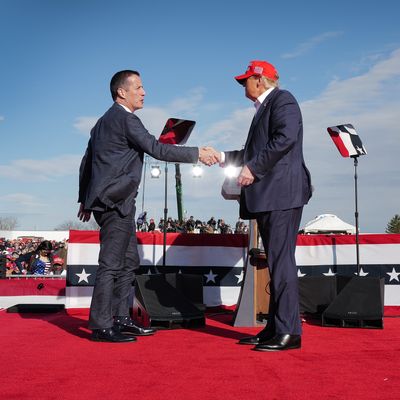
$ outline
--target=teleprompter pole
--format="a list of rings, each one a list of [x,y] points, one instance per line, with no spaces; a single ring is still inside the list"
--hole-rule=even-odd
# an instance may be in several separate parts
[[[356,156],[351,156],[354,160],[354,166],[355,174],[354,172],[355,190],[355,213],[356,235],[356,254],[357,272],[358,277],[360,274],[360,267],[359,246],[359,223],[358,202],[358,192],[357,188],[358,178],[357,172],[358,162],[358,155]]]

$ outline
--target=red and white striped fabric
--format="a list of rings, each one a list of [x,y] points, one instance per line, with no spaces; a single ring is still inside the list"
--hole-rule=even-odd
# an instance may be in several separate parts
[[[163,235],[158,233],[137,233],[138,249],[141,260],[141,268],[139,272],[147,274],[154,272],[153,266],[157,267],[157,272],[176,272],[200,274],[204,276],[204,302],[210,307],[224,305],[231,306],[236,304],[239,294],[243,268],[247,254],[247,247],[248,239],[247,235],[225,235],[211,234],[207,235],[193,234],[167,234],[166,254],[166,268],[162,267],[163,247]],[[67,279],[66,298],[66,308],[76,308],[89,307],[94,283],[94,268],[98,265],[99,241],[99,232],[71,231],[68,250],[68,266],[70,279]],[[74,280],[72,275],[88,278]]]
[[[247,235],[231,235],[167,234],[166,268],[162,267],[163,241],[163,234],[139,233],[138,240],[141,259],[140,273],[169,272],[179,272],[203,275],[204,301],[210,307],[223,305],[231,306],[236,305],[243,280],[243,267],[246,260],[248,239]],[[65,302],[67,308],[89,308],[98,263],[99,241],[98,231],[70,231],[67,284],[64,297],[63,286],[66,280],[54,281],[44,281],[44,287],[38,281],[2,280],[0,287],[0,308],[21,303],[50,302]],[[330,276],[336,274],[351,275],[356,272],[356,248],[354,235],[298,235],[296,257],[299,276]],[[400,306],[400,235],[392,234],[359,235],[361,275],[385,278],[385,306]]]
[[[204,275],[204,301],[209,307],[223,305],[230,306],[236,304],[243,278],[242,270],[246,259],[247,249],[247,235],[227,235],[167,234],[166,266],[178,272],[198,273]],[[299,276],[344,274],[349,275],[356,273],[356,248],[354,235],[298,235],[296,254]],[[400,305],[400,235],[373,234],[359,236],[361,275],[385,278],[385,305]],[[99,241],[98,232],[71,231],[68,255],[68,266],[77,268],[75,273],[77,281],[81,280],[80,284],[68,283],[67,290],[66,308],[89,307],[92,290],[94,274],[99,250]],[[139,233],[138,239],[142,273],[152,272],[152,268],[156,265],[159,272],[171,272],[171,270],[163,271],[162,263],[163,245],[163,234]]]

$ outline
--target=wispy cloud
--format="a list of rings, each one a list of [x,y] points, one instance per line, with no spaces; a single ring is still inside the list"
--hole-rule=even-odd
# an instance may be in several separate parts
[[[304,123],[304,146],[306,161],[311,171],[315,192],[309,206],[305,208],[304,221],[310,220],[318,214],[333,213],[352,224],[354,213],[354,188],[352,160],[341,158],[325,129],[329,126],[344,123],[353,123],[367,149],[368,155],[361,158],[359,169],[359,203],[361,216],[360,221],[361,232],[372,231],[368,226],[382,226],[379,231],[383,232],[387,222],[398,210],[398,198],[400,198],[400,180],[398,158],[400,151],[400,144],[398,132],[398,115],[400,108],[400,48],[376,62],[366,73],[344,80],[335,79],[329,83],[324,91],[316,97],[300,104],[302,110]],[[233,111],[228,118],[218,121],[207,127],[201,136],[208,142],[220,150],[240,149],[246,139],[254,109],[251,107]],[[202,195],[208,202],[219,203],[215,198],[223,180],[217,171],[207,178],[207,184],[188,181],[189,190],[184,190],[188,209],[195,206],[196,199],[191,199],[188,195],[195,186],[201,186]],[[379,210],[377,210],[377,194],[379,194]],[[232,207],[229,201],[226,207]]]
[[[9,179],[23,181],[35,182],[38,181],[49,181],[70,175],[76,174],[79,167],[82,156],[76,155],[61,155],[56,157],[47,159],[25,159],[15,160],[7,165],[0,165],[0,175]]]
[[[93,116],[83,116],[76,118],[76,119],[73,125],[80,133],[86,136],[89,136],[91,130],[96,123],[99,117]]]
[[[198,108],[202,103],[206,90],[202,87],[196,87],[191,90],[185,95],[174,99],[169,103],[162,107],[152,106],[145,106],[144,109],[137,111],[136,113],[141,119],[144,125],[148,131],[156,136],[158,136],[161,132],[167,119],[171,117],[177,116],[188,119],[193,118],[198,114]],[[86,136],[89,136],[91,130],[99,118],[98,116],[81,116],[76,118],[73,127]]]
[[[167,119],[172,116],[169,112],[167,107],[145,107],[145,108],[137,112],[136,113],[141,120],[148,131],[153,135],[158,136],[161,132]]]
[[[352,214],[353,208],[351,201],[353,197],[352,160],[341,159],[326,130],[328,126],[351,122],[355,126],[369,154],[360,159],[359,180],[361,198],[360,202],[365,220],[381,225],[383,230],[389,218],[399,210],[394,200],[400,198],[400,183],[398,161],[398,155],[400,151],[400,143],[398,137],[398,115],[400,108],[400,49],[393,52],[384,60],[378,62],[364,74],[349,79],[332,81],[318,97],[302,103],[301,108],[303,112],[305,137],[304,135],[306,156],[312,173],[316,191],[312,205],[321,210],[329,204],[349,220],[353,218]],[[377,210],[377,194],[379,198],[379,210]],[[363,226],[361,221],[361,231]]]
[[[379,56],[373,66],[366,72],[348,79],[333,79],[319,95],[300,104],[304,121],[304,149],[307,164],[311,171],[315,191],[309,205],[305,207],[303,220],[307,221],[319,214],[332,213],[353,224],[354,214],[354,197],[353,160],[342,159],[338,153],[326,130],[328,126],[344,123],[353,123],[369,153],[360,159],[359,172],[359,198],[360,228],[362,232],[383,232],[387,222],[394,214],[399,212],[398,203],[400,196],[400,181],[398,157],[400,146],[398,131],[398,116],[400,108],[400,48],[385,57]],[[224,201],[219,192],[224,178],[221,169],[215,166],[205,170],[205,177],[196,181],[183,171],[185,201],[184,208],[190,213],[205,219],[208,215],[212,203],[213,214],[236,215],[237,203]],[[252,106],[246,108],[234,110],[228,117],[205,126],[201,135],[202,141],[212,144],[219,150],[240,149],[245,142],[254,111]],[[162,107],[149,107],[140,111],[140,118],[151,133],[156,134],[161,131],[166,119],[172,115],[186,109],[189,117],[198,109],[203,110],[204,91],[193,92]],[[148,179],[146,183],[146,208],[153,217],[162,216],[160,182]],[[39,161],[33,160],[19,160],[7,166],[0,166],[0,175],[21,177],[32,174],[32,167]],[[51,180],[57,175],[53,167],[54,159],[39,165],[37,174]],[[76,173],[80,157],[63,158],[63,167],[59,174]],[[170,200],[171,209],[175,200],[172,196]],[[171,196],[174,191],[171,187]]]
[[[341,31],[332,31],[330,32],[325,32],[313,37],[302,43],[301,43],[292,51],[281,55],[282,58],[287,59],[299,57],[309,52],[314,48],[324,42],[328,40],[342,35],[344,33]]]
[[[0,121],[3,121],[5,119],[3,115],[2,117],[0,114]]]
[[[349,122],[357,120],[363,127],[370,129],[371,124],[380,131],[386,132],[389,128],[397,128],[396,108],[398,114],[400,98],[398,89],[400,85],[400,49],[395,51],[386,59],[377,63],[368,71],[361,75],[344,80],[333,80],[319,96],[311,100],[303,102],[301,105],[306,122],[312,127],[319,127],[328,124],[334,124],[349,119]],[[391,134],[374,135],[372,139],[379,138],[379,143]],[[369,121],[365,125],[364,121]]]
[[[14,208],[18,209],[44,207],[47,205],[39,201],[35,196],[25,193],[14,193],[0,196],[0,201],[10,204]]]
[[[255,111],[254,107],[249,107],[247,108],[233,111],[226,119],[219,121],[211,125],[203,134],[204,141],[210,144],[226,150],[231,149],[240,149],[245,143],[249,127]]]
[[[189,92],[187,96],[173,100],[168,106],[169,111],[172,112],[187,115],[196,115],[198,110],[199,105],[202,103],[206,90],[202,87],[198,87],[193,89]]]
[[[191,90],[187,95],[174,99],[169,103],[162,107],[145,107],[136,113],[141,119],[144,125],[148,131],[156,136],[160,134],[167,119],[171,117],[175,117],[191,119],[195,118],[198,113],[199,108],[202,104],[205,93],[205,89],[201,87],[198,87]]]

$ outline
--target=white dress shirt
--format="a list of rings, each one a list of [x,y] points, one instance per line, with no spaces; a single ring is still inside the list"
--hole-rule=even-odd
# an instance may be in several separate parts
[[[254,102],[254,105],[256,109],[254,116],[255,115],[256,115],[261,105],[269,94],[276,88],[272,87],[263,92]],[[225,159],[225,153],[223,152],[221,152],[221,159],[220,163],[219,163],[221,167],[224,167]]]

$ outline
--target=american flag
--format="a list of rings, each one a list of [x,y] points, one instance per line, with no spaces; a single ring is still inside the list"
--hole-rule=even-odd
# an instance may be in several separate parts
[[[203,278],[204,302],[209,307],[225,305],[232,306],[237,303],[244,276],[243,270],[247,257],[248,235],[231,235],[167,234],[167,266],[162,267],[163,235],[155,233],[137,233],[141,263],[139,274],[167,273],[171,272],[178,273],[200,274]],[[296,254],[298,276],[316,276],[353,275],[357,273],[355,235],[298,235]],[[98,231],[71,231],[69,240],[66,297],[66,308],[82,308],[89,307],[98,264],[99,240]],[[359,235],[360,249],[360,276],[385,278],[385,305],[400,305],[400,234],[366,234]]]

